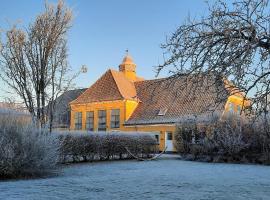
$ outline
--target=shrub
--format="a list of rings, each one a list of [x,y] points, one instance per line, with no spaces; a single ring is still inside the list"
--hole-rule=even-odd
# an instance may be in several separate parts
[[[214,160],[217,156],[225,160],[241,159],[242,155],[249,149],[250,145],[250,140],[245,137],[243,130],[248,130],[247,124],[242,122],[240,124],[239,118],[228,118],[221,120],[211,120],[212,123],[207,125],[205,129],[209,130],[207,134],[203,130],[196,122],[187,124],[183,124],[177,128],[175,136],[175,146],[178,152],[185,155],[190,154],[199,159],[203,156],[211,156],[211,159],[207,160]]]
[[[35,129],[34,127],[29,125],[25,125],[19,120],[15,118],[8,117],[0,119],[0,178],[18,178],[27,177],[42,176],[52,172],[56,167],[58,156],[57,147],[58,149],[57,139],[45,131]]]
[[[200,145],[204,142],[205,136],[205,130],[203,130],[194,122],[190,122],[192,123],[186,123],[181,125],[177,125],[174,138],[175,138],[174,143],[174,145],[176,149],[179,153],[189,153],[196,152],[196,154],[199,154],[200,152]]]
[[[132,158],[132,155],[140,157],[148,157],[152,154],[157,152],[158,148],[156,140],[153,136],[145,134],[123,133],[101,133],[79,132],[70,132],[68,133],[58,133],[60,141],[60,162],[64,163],[67,162],[93,161],[96,160],[106,160],[115,159]],[[132,152],[131,156],[129,152]]]
[[[237,155],[243,150],[249,146],[249,144],[244,141],[243,137],[242,126],[234,122],[224,120],[216,124],[214,129],[212,133],[211,134],[209,142],[213,143],[213,147],[214,146],[218,148],[218,153],[221,154],[232,156]]]
[[[257,157],[256,162],[264,163],[266,164],[270,164],[270,122],[269,117],[265,119],[260,119],[260,118],[250,124],[248,128],[248,133],[250,133],[245,135],[247,135],[246,140],[248,140],[250,144],[249,151]]]
[[[174,137],[174,147],[176,148],[177,152],[182,153],[189,153],[190,151],[190,145],[192,141],[192,129],[189,129],[183,126],[177,126],[176,129]]]

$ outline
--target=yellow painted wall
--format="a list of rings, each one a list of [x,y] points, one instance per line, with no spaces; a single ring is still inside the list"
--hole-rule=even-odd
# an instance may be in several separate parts
[[[86,112],[90,111],[94,111],[94,131],[98,131],[98,111],[101,110],[106,110],[106,114],[107,128],[108,131],[111,130],[110,124],[111,114],[111,110],[114,109],[120,109],[120,128],[114,128],[115,131],[115,129],[117,130],[123,128],[123,124],[125,120],[126,113],[125,112],[125,101],[121,100],[117,101],[111,101],[101,102],[82,104],[71,104],[71,125],[70,129],[73,130],[75,129],[75,125],[74,120],[75,116],[75,112],[82,112],[82,130],[85,130],[86,114]]]
[[[173,137],[174,139],[174,134],[176,127],[174,124],[170,125],[148,125],[126,126],[123,125],[126,120],[128,120],[138,105],[138,101],[126,100],[120,100],[116,101],[111,101],[101,102],[82,104],[71,104],[71,128],[73,131],[75,126],[74,121],[75,112],[82,112],[82,130],[85,130],[86,112],[90,111],[94,111],[94,131],[98,131],[98,110],[106,110],[107,124],[107,131],[112,130],[110,125],[111,117],[111,109],[120,109],[120,128],[114,128],[113,130],[119,130],[130,132],[152,132],[159,133],[159,140],[160,138],[159,145],[160,151],[164,150],[165,146],[165,131],[169,131],[173,133]],[[234,112],[237,113],[237,105],[243,106],[243,98],[234,95],[229,97],[225,106],[224,113],[229,112],[229,103],[234,103]],[[247,106],[249,102],[245,102],[244,106]]]
[[[113,130],[121,130],[123,127],[124,122],[129,118],[137,106],[138,105],[137,101],[125,100],[120,100],[116,101],[108,101],[91,103],[81,104],[71,104],[71,125],[70,129],[73,130],[75,129],[75,122],[74,120],[76,111],[77,112],[82,112],[82,130],[85,130],[86,118],[86,112],[93,111],[94,111],[94,131],[98,131],[98,111],[101,110],[106,110],[106,117],[107,131],[111,130],[110,124],[111,118],[111,110],[114,109],[120,109],[120,128],[113,128]]]
[[[225,113],[229,112],[230,110],[230,103],[234,104],[233,105],[233,107],[234,109],[233,108],[234,113],[237,113],[237,107],[238,105],[244,108],[250,105],[250,102],[247,100],[246,99],[243,104],[243,98],[243,97],[238,96],[234,95],[233,95],[229,97],[225,105],[225,110],[224,108]]]
[[[83,104],[71,104],[71,125],[70,129],[73,130],[75,129],[75,125],[74,120],[75,116],[75,112],[82,112],[82,130],[85,130],[86,116],[86,112],[90,111],[94,111],[94,131],[98,131],[98,110],[106,110],[107,120],[107,131],[114,130],[120,130],[130,132],[150,132],[161,133],[159,134],[160,144],[160,150],[162,151],[165,147],[165,132],[168,131],[174,132],[175,130],[175,125],[156,125],[150,126],[152,125],[138,126],[131,126],[125,127],[123,126],[124,122],[128,119],[136,108],[138,104],[138,102],[129,100],[121,100],[117,101],[112,101],[102,102]],[[117,128],[111,129],[110,125],[111,115],[111,110],[113,109],[120,109],[120,128]]]
[[[137,77],[135,72],[133,71],[126,71],[128,70],[124,71],[123,72],[126,78],[130,80],[131,81],[136,81]]]
[[[136,108],[138,104],[138,102],[136,101],[126,100],[125,103],[125,109],[126,107],[125,116],[125,120],[128,120]]]
[[[155,132],[159,133],[159,150],[162,151],[164,150],[165,146],[165,132],[168,131],[172,132],[173,134],[173,139],[174,137],[174,132],[176,128],[177,127],[173,124],[169,125],[164,125],[160,124],[162,125],[145,125],[131,126],[127,126],[123,128],[123,131],[140,132]]]

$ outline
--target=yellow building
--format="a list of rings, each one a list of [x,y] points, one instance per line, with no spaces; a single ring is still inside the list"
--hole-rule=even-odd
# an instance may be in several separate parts
[[[136,71],[136,66],[130,55],[126,55],[119,67],[119,71],[110,69],[103,74],[95,83],[70,103],[71,112],[70,123],[70,129],[75,130],[104,131],[118,130],[125,131],[134,131],[151,132],[156,135],[160,145],[160,150],[163,150],[166,145],[168,151],[173,151],[173,134],[177,123],[180,124],[185,121],[195,119],[198,121],[205,121],[214,114],[224,115],[224,113],[230,112],[239,113],[243,105],[243,95],[238,92],[232,94],[232,87],[223,80],[219,83],[209,76],[192,76],[180,75],[163,79],[145,80],[137,76]],[[216,103],[217,99],[222,101]],[[224,98],[217,98],[217,96]]]

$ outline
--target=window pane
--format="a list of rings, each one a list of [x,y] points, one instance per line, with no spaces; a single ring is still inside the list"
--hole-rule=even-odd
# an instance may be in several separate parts
[[[120,109],[115,109],[111,110],[111,128],[119,128],[120,126]]]
[[[237,107],[237,113],[240,114],[241,112],[241,106],[239,104]]]
[[[167,140],[172,140],[172,132],[167,132]]]
[[[155,137],[158,143],[159,143],[159,135],[155,135]]]
[[[75,129],[77,130],[81,130],[82,128],[82,112],[75,112]]]
[[[94,112],[92,111],[90,112],[86,112],[86,114],[87,118],[94,117]]]
[[[229,112],[234,112],[234,103],[230,102],[229,105]]]
[[[114,109],[111,111],[112,115],[119,115],[120,113],[120,109]]]
[[[99,110],[98,113],[98,119],[99,117],[98,122],[98,130],[101,131],[106,131],[106,110]]]
[[[90,112],[86,112],[86,130],[93,131],[94,129],[94,112],[92,111]]]

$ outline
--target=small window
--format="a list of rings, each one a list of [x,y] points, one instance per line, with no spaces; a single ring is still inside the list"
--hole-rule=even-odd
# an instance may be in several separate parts
[[[239,114],[241,114],[241,110],[242,110],[240,105],[237,105],[237,114],[241,115]]]
[[[92,111],[90,112],[86,112],[86,130],[93,131],[94,129],[94,112]]]
[[[158,116],[164,116],[166,114],[167,110],[167,108],[161,108],[159,111]]]
[[[98,113],[98,130],[101,131],[106,131],[106,110],[99,110]]]
[[[167,132],[167,140],[173,140],[172,132]]]
[[[75,112],[75,130],[81,130],[82,128],[82,112]]]
[[[111,110],[111,128],[119,128],[120,126],[120,109],[115,109]]]
[[[229,112],[233,113],[234,111],[234,103],[230,102],[229,105]]]
[[[155,137],[158,144],[159,142],[159,134],[156,134]]]

